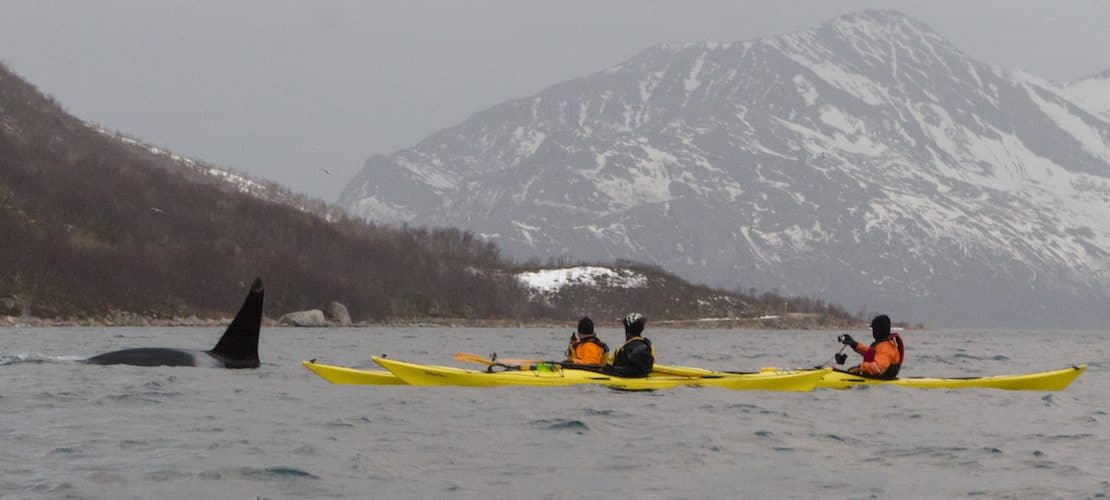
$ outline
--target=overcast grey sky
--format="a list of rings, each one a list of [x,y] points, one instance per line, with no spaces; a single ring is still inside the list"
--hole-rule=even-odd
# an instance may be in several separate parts
[[[600,71],[659,41],[732,41],[796,31],[847,12],[873,8],[898,9],[929,24],[974,58],[1056,80],[1071,80],[1110,68],[1110,2],[1088,1],[788,1],[536,1],[510,0],[341,2],[284,0],[82,1],[0,0],[0,60],[59,101],[76,116],[191,156],[286,184],[297,191],[332,201],[369,155],[402,149],[493,104],[534,93],[556,82]]]

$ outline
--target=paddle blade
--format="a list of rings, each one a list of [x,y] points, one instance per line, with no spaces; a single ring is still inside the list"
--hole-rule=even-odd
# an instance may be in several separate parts
[[[460,353],[454,353],[453,358],[459,361],[475,363],[482,364],[489,366],[495,364],[495,362],[485,357],[475,354],[458,352]]]
[[[666,365],[658,363],[654,363],[652,370],[653,372],[668,375],[690,377],[697,377],[713,375],[719,375],[720,373],[700,368],[680,366]]]
[[[532,365],[547,362],[542,360],[530,359],[502,358],[498,357],[496,361],[492,360],[487,357],[475,354],[458,352],[454,354],[453,358],[459,361],[483,364],[487,366],[503,364],[508,365]]]

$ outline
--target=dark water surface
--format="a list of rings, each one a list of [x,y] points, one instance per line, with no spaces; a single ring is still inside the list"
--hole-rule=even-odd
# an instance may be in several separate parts
[[[1065,391],[1053,393],[980,390],[932,391],[884,387],[797,394],[682,388],[651,393],[618,392],[596,387],[471,389],[331,386],[300,366],[301,359],[370,368],[369,354],[387,353],[397,359],[459,365],[449,357],[459,351],[515,357],[555,357],[564,350],[567,332],[548,329],[264,329],[261,344],[262,368],[245,370],[85,366],[75,361],[109,350],[149,346],[207,349],[216,343],[218,329],[61,328],[0,330],[0,498],[512,498],[920,498],[1103,498],[1110,489],[1110,389],[1107,360],[1110,332],[910,331],[904,375],[955,376],[990,375],[1056,369],[1087,361],[1091,368]],[[837,332],[651,330],[660,361],[722,369],[811,366],[832,358]],[[618,332],[601,330],[602,338],[617,345]]]

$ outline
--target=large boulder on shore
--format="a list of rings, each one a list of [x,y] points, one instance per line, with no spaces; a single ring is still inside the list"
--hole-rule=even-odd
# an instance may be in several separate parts
[[[325,307],[323,311],[327,320],[341,326],[350,326],[352,322],[349,312],[345,305],[336,301],[330,301]]]
[[[313,310],[298,311],[287,313],[278,319],[278,325],[304,327],[327,327],[328,323],[325,317],[324,312],[318,309],[311,309]]]
[[[19,305],[18,301],[12,297],[0,297],[0,315],[13,315],[20,314]]]

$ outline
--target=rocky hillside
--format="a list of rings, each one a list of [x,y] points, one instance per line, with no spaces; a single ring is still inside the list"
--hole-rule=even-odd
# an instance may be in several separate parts
[[[205,324],[233,313],[251,279],[261,276],[267,289],[267,315],[275,319],[287,312],[328,306],[331,311],[346,309],[354,321],[402,321],[434,318],[527,321],[572,320],[583,314],[615,318],[619,311],[641,310],[655,321],[722,315],[756,315],[766,310],[759,298],[689,284],[656,268],[626,268],[615,272],[636,274],[635,287],[614,287],[606,280],[535,289],[522,277],[527,271],[501,259],[497,246],[463,230],[376,226],[345,217],[339,209],[292,193],[286,188],[169,152],[157,146],[114,134],[76,119],[6,68],[0,65],[0,324]],[[813,300],[774,298],[771,303],[790,302],[792,312],[809,308],[824,322],[846,323],[852,320],[841,309]],[[18,320],[10,316],[46,318],[40,322]]]
[[[491,317],[527,317],[544,312],[531,306],[523,289],[512,279],[491,274],[475,276],[470,270],[502,267],[497,248],[462,231],[378,227],[342,217],[337,209],[312,204],[282,188],[168,153],[152,145],[107,133],[67,114],[58,104],[0,65],[0,297],[1,315],[24,314],[47,318],[228,316],[240,302],[245,288],[255,276],[263,277],[267,290],[267,314],[276,317],[287,311],[321,306],[332,300],[343,301],[357,320],[412,316]]]
[[[657,324],[680,322],[685,326],[712,326],[811,327],[858,326],[863,320],[854,317],[836,305],[805,297],[785,297],[767,293],[762,294],[733,292],[691,284],[659,268],[628,263],[617,266],[579,265],[562,267],[517,269],[513,275],[529,292],[532,301],[557,311],[556,316],[573,319],[585,313],[593,316],[596,321],[616,323],[618,319],[633,311],[645,313]]]
[[[1092,326],[1110,319],[1110,202],[1110,122],[1054,83],[973,60],[926,25],[896,12],[871,11],[841,17],[798,33],[739,43],[662,43],[599,73],[554,85],[536,95],[495,106],[398,153],[370,158],[339,200],[351,212],[376,222],[447,225],[473,230],[520,258],[570,255],[587,261],[626,258],[657,264],[689,280],[733,289],[750,287],[812,296],[928,324],[983,326]]]

